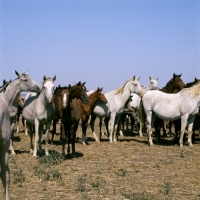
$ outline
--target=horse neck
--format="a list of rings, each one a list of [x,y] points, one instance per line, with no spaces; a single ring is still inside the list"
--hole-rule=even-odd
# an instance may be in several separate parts
[[[3,98],[4,98],[7,103],[8,106],[16,105],[17,103],[17,99],[19,95],[22,91],[20,87],[20,83],[18,79],[16,79],[16,80],[9,84],[6,89],[4,93],[3,91],[1,94]]]
[[[123,89],[124,90],[120,93],[118,94],[121,94],[121,98],[122,96],[121,100],[124,105],[125,105],[125,104],[130,97],[131,96],[131,92],[129,88],[129,83],[127,83]]]
[[[89,102],[89,103],[85,105],[88,105],[88,107],[92,107],[96,101],[97,99],[98,101],[97,96],[97,92],[96,91],[94,92],[88,97],[90,101]]]
[[[162,92],[169,93],[173,93],[175,89],[173,86],[173,85],[170,80],[166,85],[166,86],[161,89]]]
[[[37,98],[37,107],[39,104],[40,108],[42,107],[46,107],[50,104],[48,102],[47,104],[46,97],[43,87],[38,97]]]

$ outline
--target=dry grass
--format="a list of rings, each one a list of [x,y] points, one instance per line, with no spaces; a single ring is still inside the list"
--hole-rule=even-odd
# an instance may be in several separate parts
[[[125,137],[119,137],[119,142],[114,144],[110,144],[107,137],[103,135],[103,141],[100,143],[95,143],[89,126],[87,133],[89,145],[84,146],[80,139],[76,144],[76,152],[77,158],[71,159],[61,160],[61,146],[58,141],[60,135],[55,135],[55,141],[54,145],[49,145],[52,154],[48,159],[44,156],[38,158],[34,158],[29,153],[29,137],[24,135],[23,131],[15,134],[14,146],[17,154],[15,157],[10,155],[9,160],[9,165],[11,173],[10,192],[11,200],[42,200],[56,200],[60,199],[69,200],[101,200],[121,200],[126,199],[137,200],[162,199],[193,200],[200,199],[200,143],[198,137],[193,149],[189,148],[186,143],[183,148],[173,144],[170,138],[164,138],[161,145],[154,145],[154,147],[149,147],[147,141],[147,136],[140,138],[137,133],[131,134],[128,130]],[[5,199],[2,184],[0,184],[0,199]],[[79,126],[77,136],[81,139],[81,130]],[[99,132],[98,125],[95,130]],[[96,125],[99,124],[97,119]]]

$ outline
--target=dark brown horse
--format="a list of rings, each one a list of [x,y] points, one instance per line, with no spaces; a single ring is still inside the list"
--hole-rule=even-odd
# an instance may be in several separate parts
[[[78,95],[77,88],[79,86],[74,86],[71,88],[69,88],[69,93],[68,100],[65,104],[67,105],[62,110],[61,122],[62,124],[62,158],[65,159],[65,146],[67,141],[68,147],[67,146],[68,157],[70,154],[70,142],[72,146],[72,156],[73,158],[76,157],[75,152],[75,146],[76,130],[77,132],[79,122],[81,118],[81,109],[79,100],[76,98],[74,98]],[[84,86],[84,95],[83,93],[79,93],[81,96],[80,100],[81,98],[85,103],[89,103],[89,99],[86,93],[86,89]]]
[[[105,96],[102,92],[103,88],[98,88],[97,90],[88,95],[90,102],[87,104],[86,104],[80,100],[79,99],[79,103],[81,108],[81,114],[82,130],[82,138],[83,144],[87,144],[86,137],[86,132],[88,124],[88,121],[93,108],[94,104],[97,100],[102,101],[106,103],[107,103],[107,100]]]
[[[53,144],[53,141],[54,135],[56,132],[56,125],[60,118],[61,119],[62,119],[63,109],[65,109],[67,105],[69,100],[76,98],[81,99],[84,103],[88,104],[89,100],[86,93],[85,81],[84,83],[79,82],[73,86],[69,85],[68,87],[61,87],[60,85],[55,89],[54,94],[53,100],[55,107],[55,116],[53,120],[53,128],[52,133],[51,144]],[[62,125],[61,128],[60,141],[62,141]]]

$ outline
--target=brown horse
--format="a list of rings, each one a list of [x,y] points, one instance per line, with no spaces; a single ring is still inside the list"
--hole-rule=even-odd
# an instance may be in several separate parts
[[[67,98],[65,98],[69,100],[65,101],[64,105],[66,105],[62,110],[61,116],[62,132],[62,158],[65,159],[65,145],[67,141],[68,146],[67,150],[68,154],[69,157],[70,153],[70,142],[72,146],[72,156],[73,158],[76,157],[75,152],[75,146],[76,130],[77,132],[79,122],[81,118],[81,110],[80,103],[78,99],[74,98],[78,93],[76,89],[78,86],[77,87],[76,85],[71,88],[67,88],[69,89],[69,94]],[[86,93],[86,89],[84,86],[84,96],[82,92],[80,95],[81,95],[81,99],[83,99],[85,103],[89,103],[89,99]],[[76,92],[77,94],[74,93]]]
[[[98,88],[97,90],[88,95],[90,102],[87,104],[86,104],[80,100],[79,99],[79,103],[81,108],[81,114],[82,130],[82,138],[83,144],[87,144],[86,137],[86,132],[88,124],[88,122],[90,115],[92,111],[93,106],[96,101],[102,101],[106,103],[107,103],[107,100],[105,96],[102,92],[103,88]]]
[[[73,86],[69,85],[68,87],[61,87],[60,85],[55,89],[54,94],[53,100],[55,107],[55,116],[53,120],[53,128],[52,133],[51,144],[53,144],[53,141],[54,135],[56,132],[56,125],[60,118],[61,119],[62,119],[63,109],[65,109],[67,105],[69,100],[76,98],[80,99],[85,103],[87,104],[89,101],[88,97],[87,97],[85,84],[86,82],[83,83],[79,82]],[[60,141],[62,141],[62,125],[61,128]]]

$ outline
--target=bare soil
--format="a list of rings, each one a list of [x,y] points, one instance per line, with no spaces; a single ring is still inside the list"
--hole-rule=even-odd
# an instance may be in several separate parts
[[[29,145],[30,141],[29,136],[24,135],[23,127],[20,123],[20,132],[15,134],[14,147],[16,151],[16,156],[9,155],[10,179],[10,192],[11,200],[56,200],[60,199],[69,200],[84,200],[121,200],[128,199],[145,200],[149,199],[158,200],[162,199],[185,200],[193,200],[200,199],[200,140],[198,136],[193,148],[188,147],[187,142],[183,143],[185,147],[181,148],[173,143],[173,137],[163,138],[160,145],[155,145],[152,147],[148,146],[147,134],[140,138],[136,130],[133,134],[129,129],[124,132],[125,136],[119,136],[119,141],[111,145],[106,135],[102,136],[102,142],[98,143],[94,141],[90,127],[88,127],[87,133],[88,145],[83,145],[81,141],[82,135],[80,125],[77,134],[78,140],[76,144],[76,154],[77,158],[68,158],[65,160],[60,159],[62,147],[59,142],[59,123],[57,129],[57,134],[54,139],[54,144],[49,146],[52,156],[48,156],[53,159],[51,160],[44,155],[35,159],[29,152]],[[0,199],[5,199],[2,184],[0,184]],[[99,133],[98,120],[96,120],[96,133]],[[43,140],[43,150],[45,147]]]

